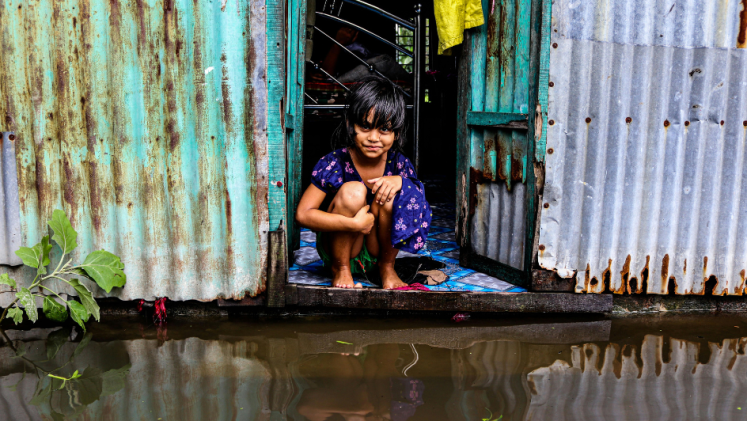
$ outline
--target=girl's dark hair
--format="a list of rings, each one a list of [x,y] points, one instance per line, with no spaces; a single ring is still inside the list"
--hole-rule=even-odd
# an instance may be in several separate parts
[[[373,122],[373,127],[377,128],[387,126],[392,130],[396,137],[392,148],[401,152],[406,141],[407,124],[405,99],[401,89],[388,80],[377,76],[370,76],[363,79],[347,96],[347,106],[344,111],[344,118],[332,137],[332,149],[354,146],[355,130],[355,124],[362,126],[368,124],[367,119],[370,110],[374,109]]]

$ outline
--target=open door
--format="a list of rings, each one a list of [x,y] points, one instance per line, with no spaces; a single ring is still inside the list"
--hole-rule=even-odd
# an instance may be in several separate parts
[[[486,24],[466,32],[459,67],[459,91],[457,173],[457,240],[461,248],[460,257],[462,266],[469,267],[521,286],[527,287],[532,264],[532,253],[537,209],[534,164],[534,128],[538,78],[540,5],[538,0],[482,0]]]

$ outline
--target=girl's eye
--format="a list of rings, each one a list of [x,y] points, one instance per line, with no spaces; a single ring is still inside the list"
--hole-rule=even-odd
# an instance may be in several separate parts
[[[391,128],[383,127],[379,130],[385,133],[387,133],[391,131]]]

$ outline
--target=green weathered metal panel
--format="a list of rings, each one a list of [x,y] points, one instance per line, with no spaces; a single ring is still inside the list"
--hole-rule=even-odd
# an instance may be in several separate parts
[[[46,223],[54,208],[64,208],[79,234],[75,262],[94,250],[107,249],[123,257],[128,285],[109,294],[124,299],[168,297],[172,300],[234,298],[257,294],[264,289],[268,222],[267,205],[267,93],[265,13],[263,2],[196,2],[185,0],[144,1],[4,0],[0,3],[0,40],[4,57],[0,64],[0,111],[2,131],[15,131],[23,244],[35,244],[48,231]],[[107,295],[92,285],[97,296]]]

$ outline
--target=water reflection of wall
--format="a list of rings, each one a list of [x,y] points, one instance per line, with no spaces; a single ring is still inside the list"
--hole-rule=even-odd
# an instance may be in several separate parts
[[[747,362],[744,351],[747,338],[724,340],[721,344],[709,343],[707,347],[703,344],[648,335],[640,346],[611,344],[604,345],[588,344],[573,346],[571,362],[559,360],[548,366],[536,369],[529,373],[527,380],[531,395],[531,402],[526,419],[531,420],[681,420],[720,420],[743,419],[747,414]]]
[[[126,376],[123,388],[82,408],[81,420],[128,420],[143,419],[186,420],[229,420],[234,419],[267,420],[271,417],[268,400],[271,376],[267,364],[252,356],[257,350],[256,344],[248,341],[232,342],[190,338],[177,341],[136,340],[89,344],[73,361],[72,368],[82,371],[88,366],[98,367],[131,364],[130,373]],[[0,357],[0,414],[13,414],[11,419],[21,421],[51,418],[51,410],[66,402],[54,402],[36,407],[30,405],[39,379],[30,372],[21,380],[23,371],[17,359],[11,360],[12,352],[9,348],[1,348]],[[48,346],[42,341],[26,342],[27,357],[41,362]],[[49,366],[62,366],[72,355],[77,344],[68,341]],[[20,381],[16,389],[7,388]]]

